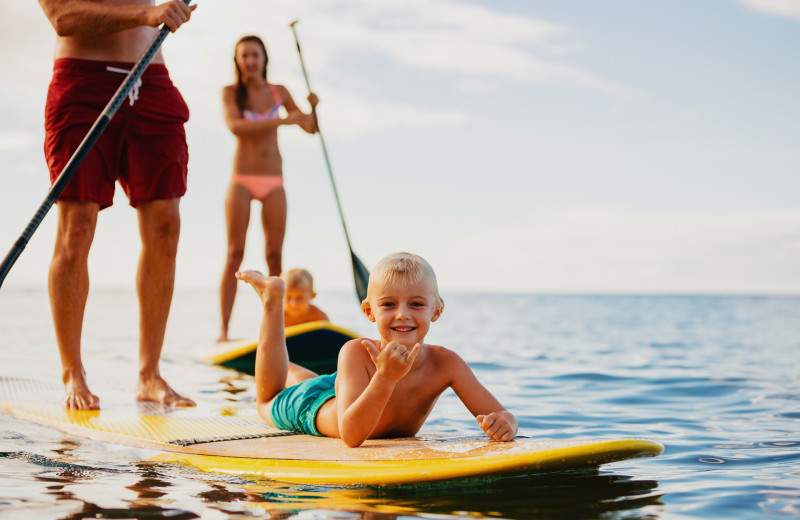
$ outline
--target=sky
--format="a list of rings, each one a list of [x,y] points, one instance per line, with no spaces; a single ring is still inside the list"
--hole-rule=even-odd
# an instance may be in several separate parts
[[[191,21],[166,39],[163,47],[168,66],[193,115],[186,127],[190,151],[189,190],[181,205],[183,222],[176,283],[180,286],[216,287],[225,255],[223,200],[231,172],[234,139],[225,126],[220,104],[222,86],[233,82],[233,45],[241,35],[262,35],[270,52],[269,81],[285,85],[303,108],[307,92],[289,23],[295,20],[312,88],[320,96],[319,117],[354,251],[369,268],[390,251],[409,251],[422,255],[434,265],[442,292],[800,294],[800,2],[793,0],[474,0],[200,0]],[[55,34],[35,1],[0,0],[0,256],[10,249],[47,194],[49,182],[43,155],[43,110],[51,69]],[[319,290],[353,290],[350,259],[319,141],[296,127],[282,127],[279,131],[289,209],[283,267],[305,266],[314,274]],[[89,264],[93,286],[133,287],[139,243],[135,213],[119,189],[114,206],[101,213]],[[4,287],[45,288],[57,217],[53,208],[6,279]],[[244,267],[264,270],[263,239],[257,219],[251,221]]]

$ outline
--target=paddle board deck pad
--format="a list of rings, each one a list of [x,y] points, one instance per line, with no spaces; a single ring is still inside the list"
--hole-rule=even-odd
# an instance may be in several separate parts
[[[151,404],[116,405],[112,408],[92,411],[69,411],[61,406],[62,389],[58,386],[25,379],[0,378],[0,410],[14,417],[57,429],[80,437],[161,451],[152,461],[187,464],[204,471],[260,479],[302,484],[349,486],[391,486],[468,479],[481,479],[573,469],[595,468],[600,465],[632,458],[658,455],[664,450],[661,444],[647,439],[594,439],[550,440],[519,437],[513,442],[495,442],[484,436],[460,435],[426,432],[412,438],[368,440],[359,448],[348,448],[339,440],[276,430],[263,423],[251,408],[208,410],[185,408],[174,409]]]
[[[347,341],[360,337],[354,332],[326,321],[315,321],[287,327],[285,331],[288,354],[291,361],[320,374],[333,373],[336,369],[339,350]],[[257,339],[249,338],[217,343],[201,356],[206,362],[217,364],[249,374],[254,376]]]

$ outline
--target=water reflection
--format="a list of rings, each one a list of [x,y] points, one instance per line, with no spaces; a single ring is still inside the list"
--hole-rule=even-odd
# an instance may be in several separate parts
[[[35,478],[46,485],[46,493],[60,501],[74,501],[75,505],[64,518],[153,518],[186,519],[220,515],[224,517],[312,518],[326,520],[347,518],[388,520],[400,517],[476,518],[495,517],[511,519],[534,518],[542,519],[659,518],[663,509],[657,481],[636,479],[625,475],[594,471],[576,471],[489,480],[467,480],[446,484],[384,488],[345,488],[293,485],[274,482],[257,482],[228,478],[215,480],[204,474],[200,475],[187,468],[177,471],[175,467],[147,462],[132,465],[126,472],[111,472],[74,466],[64,466],[39,473]],[[120,489],[132,491],[132,495],[121,497]],[[69,490],[77,483],[81,496]],[[136,481],[123,486],[117,486],[132,477]],[[190,505],[192,512],[180,506]]]
[[[315,510],[314,518],[340,518],[343,513],[366,519],[370,518],[391,519],[401,516],[410,517],[427,517],[432,514],[445,517],[560,518],[580,519],[584,518],[615,517],[622,512],[629,519],[634,512],[636,517],[658,518],[662,509],[656,481],[635,479],[622,475],[581,471],[487,480],[463,481],[453,484],[383,488],[324,488],[317,486],[292,486],[275,483],[252,484],[243,486],[247,493],[262,497],[263,501],[251,505],[272,512],[295,512]]]

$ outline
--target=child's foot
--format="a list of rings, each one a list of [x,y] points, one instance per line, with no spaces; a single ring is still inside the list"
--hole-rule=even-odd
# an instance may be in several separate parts
[[[190,407],[197,405],[193,400],[182,396],[172,389],[164,379],[160,377],[145,379],[140,378],[137,389],[136,399],[139,401],[145,401],[156,402],[164,405]]]
[[[270,308],[277,304],[281,305],[285,291],[285,282],[279,277],[268,277],[257,271],[240,271],[235,274],[236,278],[251,285],[259,296],[265,308]]]

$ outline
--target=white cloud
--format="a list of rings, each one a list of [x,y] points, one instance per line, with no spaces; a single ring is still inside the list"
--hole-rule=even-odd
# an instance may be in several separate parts
[[[478,85],[488,89],[509,82],[593,91],[615,96],[636,95],[632,90],[569,63],[565,57],[584,45],[569,27],[519,14],[508,14],[484,7],[451,0],[390,0],[379,2],[364,0],[320,0],[312,4],[279,0],[268,3],[249,0],[232,0],[224,3],[202,4],[195,13],[193,20],[165,43],[168,64],[181,85],[191,85],[183,90],[195,113],[192,121],[208,126],[219,126],[219,114],[205,109],[212,106],[218,111],[218,90],[233,79],[231,61],[233,42],[245,33],[254,32],[264,36],[273,59],[270,64],[270,76],[286,84],[296,97],[305,92],[305,85],[295,57],[294,40],[287,24],[296,19],[302,21],[297,27],[312,85],[316,90],[324,86],[323,112],[333,106],[348,114],[365,114],[364,106],[379,111],[381,117],[365,117],[356,125],[349,117],[335,118],[333,130],[349,136],[409,125],[452,124],[461,120],[461,116],[416,105],[413,120],[401,116],[409,112],[409,102],[393,103],[384,96],[376,103],[367,92],[381,90],[381,78],[367,72],[378,63],[398,71],[398,67],[454,75],[454,89],[465,85],[470,92]],[[341,64],[355,56],[366,72],[358,77],[358,84],[341,70]],[[203,56],[199,64],[195,56]]]
[[[13,152],[24,153],[29,151],[40,143],[41,139],[38,135],[26,132],[14,131],[0,133],[0,152]]]
[[[470,78],[491,79],[596,91],[615,96],[636,95],[633,90],[563,61],[564,56],[584,46],[577,40],[572,29],[562,25],[516,14],[507,14],[484,7],[448,0],[425,0],[373,2],[363,1],[329,2],[320,5],[336,6],[338,14],[342,5],[348,6],[347,17],[319,21],[314,26],[315,32],[323,33],[328,44],[348,47],[361,54],[372,53],[388,56],[394,61],[409,67],[451,73]]]
[[[464,113],[456,111],[434,110],[423,109],[410,105],[404,105],[395,103],[371,102],[359,97],[343,94],[337,97],[343,103],[335,104],[320,105],[320,119],[327,127],[329,122],[335,128],[337,137],[345,139],[352,139],[378,131],[393,129],[449,127],[465,122],[469,116]]]
[[[451,237],[452,242],[437,247],[446,251],[438,260],[447,264],[445,270],[453,286],[471,286],[477,290],[505,290],[571,292],[627,292],[800,293],[800,233],[800,210],[771,211],[715,214],[691,213],[652,214],[593,208],[573,208],[560,210],[533,212],[515,223],[492,223],[480,229],[470,229],[469,240],[462,236]],[[481,244],[481,250],[494,252],[496,265],[490,280],[475,279],[473,269],[463,263],[474,244]]]
[[[739,0],[739,3],[749,8],[760,12],[784,17],[800,19],[800,3],[796,0]]]

